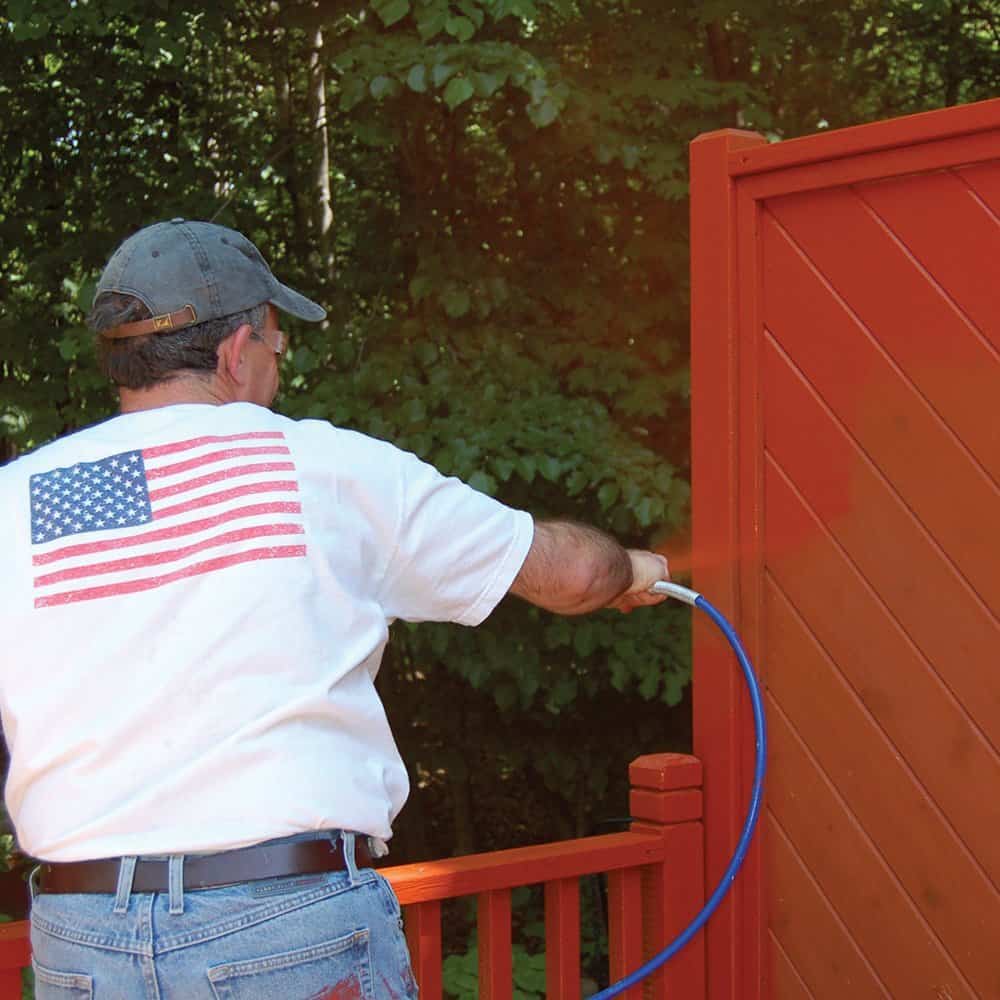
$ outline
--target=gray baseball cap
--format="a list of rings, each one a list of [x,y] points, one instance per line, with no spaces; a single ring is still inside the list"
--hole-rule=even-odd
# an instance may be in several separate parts
[[[239,232],[213,223],[177,218],[149,226],[128,237],[113,254],[97,283],[95,298],[105,292],[125,293],[141,300],[152,313],[153,319],[123,325],[102,333],[112,337],[134,336],[150,332],[167,333],[211,319],[223,317],[268,302],[287,313],[307,321],[318,322],[326,317],[326,311],[319,305],[276,279],[256,246]]]

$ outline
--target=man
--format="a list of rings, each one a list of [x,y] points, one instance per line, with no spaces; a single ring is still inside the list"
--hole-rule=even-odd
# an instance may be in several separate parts
[[[479,624],[508,592],[562,615],[658,603],[648,588],[668,573],[662,556],[624,549],[596,530],[562,521],[537,523],[386,443],[315,420],[295,421],[271,413],[285,341],[279,312],[318,322],[324,309],[276,280],[257,249],[241,234],[217,225],[176,219],[140,230],[118,248],[101,276],[90,320],[100,337],[103,369],[120,390],[121,415],[56,441],[0,470],[0,500],[12,526],[0,563],[5,648],[0,691],[11,764],[5,797],[22,849],[43,861],[33,878],[32,938],[37,997],[240,998],[398,997],[415,995],[396,899],[368,860],[383,847],[409,786],[373,683],[391,623],[396,618]]]

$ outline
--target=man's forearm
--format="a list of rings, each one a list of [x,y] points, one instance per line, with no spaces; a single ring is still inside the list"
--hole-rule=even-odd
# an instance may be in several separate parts
[[[582,614],[607,606],[631,587],[633,577],[632,562],[626,550],[614,539],[593,527],[568,521],[540,521],[535,523],[535,537],[530,551],[522,569],[511,588],[511,592],[539,606],[560,614]]]

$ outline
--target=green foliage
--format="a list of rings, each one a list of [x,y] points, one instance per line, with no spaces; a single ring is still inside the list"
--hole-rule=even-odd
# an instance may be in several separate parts
[[[0,836],[0,871],[10,871],[18,856],[13,834],[9,833],[2,833]],[[6,820],[6,810],[4,809],[3,814],[6,821],[5,825],[9,825],[9,820]]]
[[[512,1000],[542,1000],[546,995],[545,953],[530,953],[521,945],[515,943],[512,947],[513,985]],[[446,956],[442,964],[442,983],[445,993],[456,1000],[475,1000],[479,997],[478,980],[478,948],[473,946],[461,955]]]
[[[329,306],[329,323],[295,330],[280,407],[289,415],[323,418],[392,440],[504,501],[542,516],[572,517],[610,529],[627,543],[649,545],[684,530],[688,518],[687,201],[686,145],[697,133],[733,124],[784,137],[997,92],[996,24],[982,4],[875,0],[635,3],[628,0],[379,0],[317,4],[111,0],[7,0],[0,28],[0,86],[3,183],[0,187],[0,439],[5,457],[113,413],[83,319],[99,269],[117,242],[143,224],[181,214],[234,225],[258,242],[280,276]],[[475,631],[438,626],[398,627],[379,683],[420,792],[453,819],[429,850],[494,846],[494,839],[580,834],[622,799],[623,766],[634,752],[685,745],[683,696],[690,674],[687,612],[679,607],[565,621],[512,601]],[[545,815],[517,826],[496,821],[507,795]],[[316,165],[326,157],[332,226],[323,228]],[[478,795],[474,821],[461,803],[471,787]]]
[[[512,974],[513,996],[525,1000],[540,1000],[546,996],[546,975],[544,894],[541,886],[515,888],[511,893],[512,917]],[[604,878],[595,876],[581,879],[580,958],[585,995],[589,995],[599,982],[607,983],[607,937],[606,884]],[[476,1000],[480,994],[478,979],[478,947],[475,926],[475,907],[473,901],[468,900],[464,915],[459,912],[458,921],[445,919],[446,930],[463,931],[453,952],[445,956],[442,966],[443,992],[453,1000]]]

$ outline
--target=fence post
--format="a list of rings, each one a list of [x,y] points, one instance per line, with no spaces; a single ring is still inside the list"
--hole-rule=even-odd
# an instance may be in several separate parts
[[[630,811],[633,818],[632,831],[639,833],[653,833],[664,837],[666,851],[663,862],[642,868],[643,960],[661,950],[683,930],[704,904],[704,830],[702,820],[702,764],[691,755],[664,753],[639,756],[630,765]],[[706,993],[705,945],[703,932],[699,932],[686,947],[644,983],[644,997],[649,1000],[704,1000]]]
[[[757,569],[755,531],[746,521],[756,486],[746,476],[747,435],[754,432],[746,417],[749,404],[742,376],[751,340],[744,316],[749,261],[741,248],[754,234],[739,225],[738,185],[731,172],[731,159],[768,142],[763,135],[728,129],[699,135],[691,144],[691,380],[693,385],[691,423],[693,516],[691,549],[699,556],[693,568],[693,588],[710,595],[714,604],[745,634],[749,594],[743,587]],[[706,615],[696,614],[693,621],[694,748],[705,769],[706,875],[713,882],[723,874],[738,835],[749,782],[744,751],[752,724],[748,701],[726,642]],[[708,990],[712,1000],[757,999],[762,927],[757,841],[751,848],[740,884],[723,901],[707,928]]]

